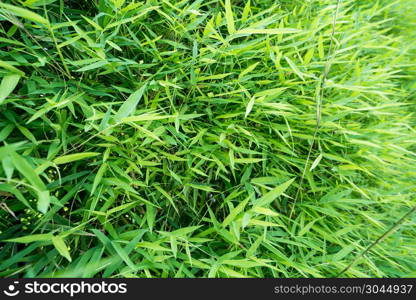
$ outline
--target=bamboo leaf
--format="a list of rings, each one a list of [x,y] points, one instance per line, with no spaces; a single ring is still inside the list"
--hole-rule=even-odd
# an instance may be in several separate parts
[[[43,17],[27,9],[0,2],[0,7],[8,12],[20,17],[22,17],[31,21],[32,21],[43,24],[44,25],[49,25],[49,21]]]
[[[56,158],[52,161],[56,164],[64,164],[72,162],[89,158],[94,157],[100,155],[100,153],[96,152],[86,152],[82,153],[79,153],[66,155],[59,157]]]
[[[122,121],[122,119],[127,117],[132,114],[135,110],[137,105],[141,99],[146,89],[147,84],[144,84],[142,87],[132,94],[129,97],[122,105],[119,109],[114,117],[114,121],[118,122]]]
[[[61,255],[67,259],[70,263],[72,260],[72,259],[68,250],[68,248],[62,238],[58,236],[52,236],[52,242],[55,247],[59,253]]]
[[[293,178],[276,187],[272,190],[267,193],[260,198],[255,201],[253,205],[255,207],[260,207],[269,205],[269,204],[281,195],[282,195],[287,188],[292,184],[295,179],[296,178]]]
[[[6,75],[2,80],[0,84],[0,106],[6,98],[11,94],[16,87],[21,77],[19,74],[12,74],[10,75]]]
[[[231,5],[231,1],[229,0],[225,0],[225,16],[227,24],[227,28],[230,35],[235,33],[235,27],[233,11]]]

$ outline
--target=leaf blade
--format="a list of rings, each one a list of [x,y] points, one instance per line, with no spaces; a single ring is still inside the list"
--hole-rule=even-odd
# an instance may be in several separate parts
[[[289,180],[278,186],[264,195],[260,198],[256,200],[253,206],[255,207],[260,206],[265,206],[269,204],[283,193],[292,183],[295,179],[296,178],[293,178]]]
[[[54,246],[61,256],[65,257],[69,262],[72,262],[72,259],[66,244],[62,237],[58,236],[52,236],[52,242]]]
[[[11,94],[16,87],[21,77],[19,74],[10,74],[12,75],[7,75],[3,78],[1,83],[0,86],[0,106],[6,98]]]
[[[97,156],[98,155],[100,155],[100,153],[96,152],[83,152],[85,153],[80,153],[65,155],[54,159],[53,162],[56,164],[64,164],[80,160]]]
[[[129,97],[122,105],[119,109],[113,119],[117,122],[121,122],[123,118],[125,118],[132,114],[136,108],[136,107],[143,95],[146,89],[147,85],[148,84],[144,84],[142,87],[129,96]]]

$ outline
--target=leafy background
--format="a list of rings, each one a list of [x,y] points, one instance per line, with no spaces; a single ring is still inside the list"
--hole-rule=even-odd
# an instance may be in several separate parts
[[[349,1],[315,0],[304,1],[238,0],[183,1],[161,0],[138,1],[108,0],[90,1],[18,0],[0,1],[0,277],[399,277],[416,276],[416,215],[409,213],[416,204],[416,120],[415,116],[416,34],[416,3],[412,0]]]

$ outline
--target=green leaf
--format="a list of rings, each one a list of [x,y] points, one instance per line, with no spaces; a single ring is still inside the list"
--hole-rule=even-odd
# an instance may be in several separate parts
[[[256,200],[253,206],[255,207],[260,206],[266,206],[269,204],[282,194],[292,183],[295,179],[296,178],[293,178],[278,186],[264,195],[260,198]]]
[[[232,74],[233,73],[226,73],[222,74],[218,74],[206,76],[202,76],[198,78],[198,81],[216,80],[222,79]]]
[[[348,245],[343,248],[337,253],[333,255],[332,261],[338,261],[342,259],[348,255],[349,254],[356,249],[356,246],[354,245]]]
[[[46,213],[50,202],[50,197],[49,193],[46,189],[46,187],[43,182],[33,169],[31,165],[23,158],[19,155],[13,151],[10,155],[12,162],[15,167],[28,181],[35,189],[38,195],[38,210],[42,212],[42,213]]]
[[[107,40],[106,43],[107,43],[113,48],[119,51],[123,51],[122,50],[118,45],[113,42],[109,40]]]
[[[40,212],[45,213],[47,212],[50,202],[50,195],[49,191],[48,191],[44,190],[46,191],[39,191],[38,194],[38,199],[37,208]]]
[[[264,238],[261,234],[256,240],[250,247],[247,251],[246,256],[248,257],[252,257],[255,253],[258,248],[264,240]]]
[[[115,122],[121,122],[123,118],[125,118],[132,114],[135,110],[137,105],[142,97],[146,89],[147,85],[148,84],[144,84],[142,87],[132,94],[129,97],[122,105],[114,117]]]
[[[226,217],[222,224],[224,227],[230,224],[244,209],[250,199],[251,198],[247,198],[236,206],[235,208],[231,210],[229,215]]]
[[[248,164],[257,163],[265,160],[266,159],[258,158],[237,158],[234,160],[236,164]]]
[[[303,80],[301,81],[305,81],[304,77],[314,77],[312,76],[304,73],[300,71],[298,67],[296,65],[290,58],[285,56],[285,58],[288,63],[290,67],[296,75],[297,75]]]
[[[244,28],[246,29],[242,29],[235,32],[236,35],[241,34],[245,35],[262,34],[281,34],[298,33],[302,31],[297,29],[291,28],[280,28],[264,29],[248,28]]]
[[[121,259],[134,271],[135,271],[138,269],[137,267],[131,260],[123,248],[118,244],[114,242],[111,243],[114,248]]]
[[[0,86],[0,106],[6,98],[11,94],[17,85],[21,77],[19,74],[12,74],[10,75],[6,75],[2,80]]]
[[[256,213],[269,216],[273,216],[274,217],[279,215],[279,214],[268,208],[257,206],[255,207],[253,207],[252,211]]]
[[[6,177],[9,181],[11,179],[14,171],[14,166],[10,157],[11,156],[4,156],[2,160],[2,166],[4,171],[6,175]]]
[[[309,171],[311,171],[316,168],[316,167],[319,163],[321,160],[323,156],[322,153],[314,160],[314,161],[311,166]]]
[[[25,244],[33,242],[42,241],[51,241],[53,235],[50,233],[47,234],[38,234],[30,235],[22,237],[10,239],[5,240],[6,242],[25,243]]]
[[[54,159],[53,162],[56,164],[63,164],[71,162],[80,160],[97,156],[101,154],[102,153],[94,152],[83,152],[85,153],[80,153],[65,155]]]
[[[55,247],[59,253],[61,255],[67,259],[70,263],[72,261],[68,248],[63,240],[64,239],[58,236],[52,236],[52,242]]]
[[[253,71],[257,66],[259,63],[260,62],[256,62],[245,69],[239,74],[238,78],[241,79],[246,75]]]
[[[186,185],[189,186],[193,188],[209,192],[215,192],[215,190],[212,186],[203,184],[190,183]]]
[[[227,27],[229,34],[233,34],[236,30],[235,29],[234,18],[230,0],[225,0],[225,16],[227,24]]]
[[[109,64],[109,62],[104,60],[103,61],[99,61],[76,70],[76,72],[83,72],[91,70],[100,68],[101,67]],[[62,47],[65,45],[63,43],[62,46],[60,44],[60,47]]]
[[[247,118],[247,117],[250,113],[254,105],[255,101],[255,97],[252,97],[247,105],[245,114],[245,118]]]
[[[0,60],[0,67],[2,67],[9,71],[13,73],[15,73],[21,76],[24,76],[25,73],[15,67],[9,63],[5,61]]]
[[[54,2],[58,0],[27,0],[21,4],[25,5],[23,6],[36,7],[41,6],[53,3]]]
[[[176,212],[179,212],[175,204],[174,200],[169,193],[164,190],[164,189],[157,185],[155,187],[163,196],[167,198],[174,208]]]
[[[171,115],[166,115],[148,114],[142,114],[144,115],[132,116],[124,118],[121,120],[123,123],[134,122],[141,122],[159,120],[172,118],[176,117]]]
[[[94,193],[99,183],[100,183],[103,176],[103,175],[107,169],[107,164],[105,163],[103,163],[100,167],[94,179],[93,185],[91,191],[91,196]]]
[[[22,17],[29,20],[46,25],[49,25],[49,21],[43,17],[27,9],[0,2],[0,7],[7,11],[8,12],[17,16]]]
[[[167,236],[180,237],[185,237],[189,234],[202,227],[200,226],[191,226],[187,227],[184,227],[180,229],[169,232],[159,231],[159,233],[160,233]]]
[[[0,191],[2,191],[7,192],[12,194],[27,207],[27,208],[32,209],[28,202],[21,192],[18,189],[11,185],[7,184],[0,184]]]
[[[171,252],[171,249],[164,247],[155,242],[154,243],[150,242],[139,242],[136,247],[140,248],[144,248],[157,251],[164,251]]]
[[[246,22],[249,15],[251,11],[251,5],[250,0],[248,0],[245,5],[243,10],[242,17],[242,22]]]

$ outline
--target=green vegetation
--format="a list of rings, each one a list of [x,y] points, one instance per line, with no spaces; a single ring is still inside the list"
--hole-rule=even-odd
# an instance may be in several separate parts
[[[189,1],[157,0],[137,1],[111,0],[0,0],[0,277],[397,277],[416,276],[416,213],[411,213],[416,204],[416,4],[414,0],[345,1],[327,0],[227,0]]]

